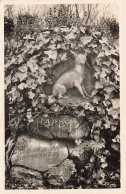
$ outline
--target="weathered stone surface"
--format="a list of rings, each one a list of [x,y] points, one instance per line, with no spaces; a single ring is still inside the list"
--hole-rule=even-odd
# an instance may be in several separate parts
[[[75,174],[76,172],[75,166],[72,160],[66,159],[62,164],[56,167],[54,167],[48,170],[44,175],[47,179],[49,183],[53,185],[57,185],[61,186],[62,185],[68,181],[70,179],[71,175]]]
[[[38,172],[34,170],[28,169],[18,166],[13,166],[15,167],[12,167],[10,171],[10,175],[11,179],[14,179],[16,183],[18,181],[23,184],[29,184],[35,186],[41,186],[42,188],[43,183],[43,179],[41,174]]]
[[[44,171],[50,168],[50,167],[55,166],[61,163],[65,159],[66,159],[68,155],[68,151],[65,143],[63,142],[48,140],[42,140],[34,138],[32,138],[27,135],[23,135],[19,136],[16,144],[12,154],[12,160],[11,158],[12,165],[20,165],[33,169],[41,171]]]
[[[84,122],[83,123],[81,119],[78,119],[74,117],[66,115],[53,114],[49,114],[48,117],[44,117],[44,114],[41,114],[36,117],[35,117],[33,122],[29,124],[28,129],[28,133],[32,135],[33,136],[35,135],[43,138],[52,139],[69,139],[73,140],[78,139],[83,137],[87,138],[90,132],[90,128],[88,127],[88,123]]]

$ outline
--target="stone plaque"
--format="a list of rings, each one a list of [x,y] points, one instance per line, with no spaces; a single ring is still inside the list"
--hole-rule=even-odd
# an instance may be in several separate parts
[[[28,129],[28,133],[33,136],[36,136],[49,139],[69,139],[73,140],[78,139],[84,137],[88,137],[90,130],[88,126],[88,123],[84,122],[82,122],[84,121],[68,115],[52,114],[48,114],[47,118],[46,116],[45,118],[44,114],[41,114],[36,117],[35,117],[33,122],[29,124]]]
[[[45,171],[53,166],[59,165],[61,163],[67,158],[68,154],[68,150],[65,143],[63,142],[56,141],[52,140],[42,140],[34,138],[32,138],[27,135],[22,135],[18,137],[16,144],[14,148],[11,161],[12,163],[12,165],[19,165],[40,171]]]

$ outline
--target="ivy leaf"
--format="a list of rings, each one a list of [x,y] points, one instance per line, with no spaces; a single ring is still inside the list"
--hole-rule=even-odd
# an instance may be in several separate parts
[[[10,64],[17,64],[18,62],[17,63],[17,58],[16,57],[12,57],[11,62],[10,60]]]
[[[45,76],[46,75],[46,71],[41,67],[39,70],[39,75],[44,75]]]
[[[44,38],[46,37],[46,33],[44,36],[44,33],[40,33],[37,38],[36,40],[37,44],[40,40],[42,43],[42,44],[46,44],[47,43],[50,41],[50,38]]]
[[[80,40],[82,41],[83,45],[87,45],[90,41],[91,43],[92,37],[93,36],[83,36],[85,37],[81,37]]]
[[[23,83],[22,83],[18,85],[18,87],[20,90],[24,90],[22,89],[27,88],[27,84]]]
[[[107,75],[108,73],[109,75],[110,71],[108,68],[104,67],[102,67],[102,71],[100,75],[101,78],[105,78]]]
[[[34,45],[34,47],[32,44],[32,51],[36,50],[40,50],[41,46],[42,47],[44,43],[40,41],[39,43]],[[30,53],[30,52],[29,51],[29,53]]]
[[[109,61],[104,61],[103,64],[109,67],[110,67],[111,62]]]
[[[101,110],[101,107],[96,107],[97,111],[100,112],[101,112],[102,108]]]
[[[97,143],[96,141],[92,141],[89,143],[89,147],[93,148],[91,149],[99,150],[103,148],[105,148],[105,143],[103,142],[99,142]]]
[[[110,97],[110,93],[106,93],[108,94],[104,94],[105,98],[105,100],[108,100]]]
[[[30,100],[31,99],[33,99],[35,95],[31,90],[30,92],[28,92]]]
[[[49,45],[48,48],[52,50],[55,50],[56,48],[56,44],[52,43],[54,44]]]
[[[96,48],[94,48],[93,50],[97,55],[99,52],[100,51]]]
[[[79,139],[75,140],[76,145],[78,146],[82,143],[82,139]],[[77,154],[78,154],[78,153],[77,152]]]
[[[26,83],[28,87],[28,88],[35,89],[36,89],[37,85],[37,84],[34,78],[31,78],[29,76],[26,82]]]
[[[102,155],[101,160],[102,163],[106,162],[106,157],[103,157]]]
[[[95,31],[97,32],[92,33],[97,36],[101,36],[101,32]]]
[[[94,105],[93,107],[90,103],[86,103],[84,107],[86,109],[84,110],[89,110],[94,111]]]
[[[10,61],[7,61],[4,65],[5,69],[7,69],[10,65]]]
[[[22,73],[27,71],[27,66],[24,64],[18,68],[21,73],[22,71]]]
[[[105,56],[105,52],[103,51],[102,51],[98,54],[97,58],[101,58]]]
[[[120,144],[116,142],[115,142],[111,144],[111,148],[112,148],[117,151],[121,150],[120,149]]]
[[[90,43],[88,46],[89,47],[96,48],[97,46],[97,44]]]
[[[29,123],[35,122],[34,121],[34,119],[33,119],[31,111],[27,111],[26,117],[27,117]]]
[[[112,99],[112,104],[114,109],[118,109],[120,106],[120,99]]]
[[[32,42],[25,41],[25,42],[22,48],[21,49],[22,52],[26,53],[27,52],[32,48],[33,44]]]
[[[80,117],[84,117],[85,116],[85,112],[84,109],[80,111],[79,112],[77,116]]]
[[[102,39],[98,41],[102,44],[105,44],[103,43],[108,44],[107,42],[107,38],[106,37],[102,37]]]
[[[99,104],[99,102],[100,98],[95,96],[93,99],[93,103],[95,104]]]
[[[111,108],[108,109],[107,107],[108,115],[110,115],[114,118],[112,119],[119,119],[120,109],[119,108],[115,110],[112,106]]]
[[[108,163],[106,162],[102,163],[101,166],[102,168],[106,168],[108,165]]]
[[[57,41],[61,41],[61,36],[57,34],[54,34],[50,42],[51,43],[57,43]]]
[[[96,127],[101,127],[102,122],[100,121],[102,120],[98,120],[93,124],[93,128]]]
[[[107,92],[105,93],[110,93],[115,90],[114,86],[107,86],[109,87],[105,87],[104,90]]]
[[[107,75],[105,71],[102,71],[101,75],[100,76],[101,78],[105,78]]]
[[[38,83],[41,84],[45,82],[46,82],[45,77],[43,76],[39,76],[38,79]]]
[[[58,33],[56,32],[58,32],[60,28],[58,27],[54,27],[54,32]]]
[[[32,38],[31,35],[27,35],[22,39],[33,40],[34,40],[33,36]]]
[[[30,119],[32,118],[32,114],[31,111],[28,111],[26,116],[29,120]]]
[[[64,33],[62,32],[68,33],[72,30],[66,27],[64,28],[65,27],[61,27],[60,30],[60,32]]]
[[[48,103],[50,104],[52,104],[57,101],[56,100],[54,97],[55,96],[49,96],[48,99]]]
[[[30,69],[32,73],[33,71],[33,73],[37,71],[38,69],[38,65],[36,63],[36,59],[35,61],[32,57],[27,63],[27,65]]]
[[[11,74],[7,76],[5,80],[5,89],[6,91],[7,87],[11,82]]]
[[[32,102],[31,102],[33,107],[36,107],[38,103],[38,99],[33,99]]]
[[[74,40],[75,39],[77,35],[72,31],[64,37],[69,40]]]
[[[78,34],[79,34],[79,32],[78,27],[73,26],[71,29],[72,32]]]
[[[117,127],[115,126],[111,126],[111,131],[116,131]]]
[[[97,94],[98,90],[96,89],[95,88],[92,92],[91,96],[93,96]]]
[[[20,93],[17,89],[17,87],[13,87],[9,93],[7,94],[11,94],[11,97],[10,98],[11,102],[15,102],[18,97],[20,97]]]
[[[111,58],[110,61],[117,67],[119,67],[119,62],[115,59]]]
[[[16,82],[19,78],[20,81],[21,82],[27,78],[27,72],[23,72],[17,71],[19,72],[16,72],[12,79],[12,81]]]
[[[101,76],[101,67],[97,65],[94,65],[94,68],[96,72],[94,74],[94,78],[95,76],[98,80],[99,76],[100,74]]]
[[[85,34],[86,27],[82,27],[82,26],[78,29],[81,29],[79,30]]]
[[[58,112],[60,108],[59,105],[55,104],[53,104],[52,109],[54,112]]]
[[[95,84],[95,88],[98,89],[102,89],[103,87],[103,83],[99,81],[98,80]]]
[[[44,51],[45,55],[46,53],[50,59],[52,59],[56,60],[57,58],[57,51],[55,49],[54,51],[50,50],[48,51]]]
[[[57,45],[57,49],[61,49],[66,50],[66,48],[64,44],[62,43],[58,43]]]
[[[100,58],[96,58],[95,60],[98,66],[101,66],[102,64],[102,59]]]
[[[62,53],[60,57],[61,61],[65,61],[67,56],[67,54],[66,53]]]

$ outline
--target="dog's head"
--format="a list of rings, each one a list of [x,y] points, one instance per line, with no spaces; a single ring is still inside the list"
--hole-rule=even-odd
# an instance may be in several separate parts
[[[84,65],[87,59],[87,54],[76,54],[75,52],[71,51],[70,52],[74,55],[75,59],[75,64],[80,65]]]
[[[84,65],[87,59],[87,55],[85,54],[78,54],[75,58],[75,64],[80,65]]]

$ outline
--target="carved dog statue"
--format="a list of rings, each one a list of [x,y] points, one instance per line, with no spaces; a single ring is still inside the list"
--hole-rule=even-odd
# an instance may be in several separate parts
[[[74,55],[75,59],[75,67],[61,75],[57,80],[53,86],[52,90],[52,94],[55,96],[59,96],[57,97],[60,98],[66,93],[68,89],[70,89],[74,87],[76,87],[78,91],[79,91],[83,98],[90,97],[88,93],[86,91],[84,85],[82,85],[84,77],[84,73],[85,65],[87,58],[86,59],[86,54],[76,54],[75,52],[71,51],[70,52]]]

